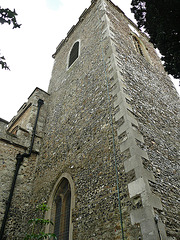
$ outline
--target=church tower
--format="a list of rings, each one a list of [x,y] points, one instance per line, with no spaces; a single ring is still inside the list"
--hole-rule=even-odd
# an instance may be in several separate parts
[[[109,0],[92,0],[89,8],[85,10],[79,18],[78,23],[71,28],[65,39],[61,41],[53,55],[54,65],[47,95],[44,99],[44,103],[47,115],[44,121],[43,132],[39,154],[36,159],[35,169],[31,186],[30,204],[46,201],[51,209],[46,216],[54,222],[54,226],[46,226],[46,232],[53,232],[58,236],[58,240],[113,240],[117,239],[128,240],[178,240],[178,174],[177,163],[179,142],[178,137],[178,131],[179,97],[161,62],[147,36],[139,30],[135,24],[125,16],[123,12]]]

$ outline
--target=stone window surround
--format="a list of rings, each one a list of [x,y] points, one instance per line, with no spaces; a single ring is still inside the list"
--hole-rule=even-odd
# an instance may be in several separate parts
[[[136,52],[137,52],[142,56],[150,63],[151,63],[151,60],[145,45],[144,44],[138,36],[133,32],[131,32],[131,35],[133,42]],[[138,43],[139,47],[140,49],[141,47],[141,52],[137,50],[137,47],[135,43],[135,39],[139,44]],[[141,53],[142,51],[142,55]]]
[[[74,66],[73,65],[79,57],[80,55],[81,42],[80,39],[77,39],[72,45],[70,50],[68,54],[67,61],[67,70],[68,70],[72,67],[70,66]],[[76,42],[79,42],[78,56],[73,63],[69,66],[69,60],[72,49]]]
[[[72,212],[75,206],[75,194],[74,183],[70,174],[68,173],[63,173],[56,182],[50,195],[50,197],[47,205],[51,208],[50,209],[47,213],[46,212],[45,219],[51,219],[52,211],[51,211],[53,203],[54,198],[56,195],[56,193],[64,177],[65,178],[68,180],[71,190],[71,201],[70,218],[69,235],[69,240],[72,240],[73,238],[73,229],[72,216]],[[50,225],[47,225],[45,229],[45,233],[51,232],[50,231]]]

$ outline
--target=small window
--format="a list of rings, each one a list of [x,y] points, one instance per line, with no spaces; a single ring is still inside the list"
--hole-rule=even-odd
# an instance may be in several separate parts
[[[55,219],[54,232],[57,237],[58,240],[62,240],[61,239],[65,240],[69,240],[69,233],[70,217],[71,199],[71,195],[70,186],[68,180],[65,178],[64,177],[61,183],[55,196],[54,202],[55,206]]]
[[[132,34],[132,37],[133,41],[136,51],[137,52],[142,56],[151,64],[152,64],[149,54],[146,47],[142,41],[134,34]]]
[[[142,48],[140,43],[138,39],[134,36],[133,35],[134,46],[135,44],[136,51],[142,55],[143,56],[144,56]]]
[[[69,62],[68,67],[70,67],[78,57],[79,55],[79,42],[76,42],[73,46],[70,53],[69,58]]]

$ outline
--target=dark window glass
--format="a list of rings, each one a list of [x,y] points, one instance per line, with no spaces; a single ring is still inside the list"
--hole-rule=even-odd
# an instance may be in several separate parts
[[[65,205],[65,217],[66,215],[65,220],[64,235],[64,240],[68,240],[69,238],[69,232],[70,216],[70,210],[71,198],[71,194],[69,191],[68,193]]]
[[[68,66],[69,68],[78,57],[79,51],[79,42],[76,42],[73,46],[71,52],[70,51],[69,62],[69,66]]]
[[[58,239],[59,239],[60,231],[60,224],[61,214],[62,200],[60,196],[58,196],[56,200],[56,208],[55,219],[55,223],[54,232]]]

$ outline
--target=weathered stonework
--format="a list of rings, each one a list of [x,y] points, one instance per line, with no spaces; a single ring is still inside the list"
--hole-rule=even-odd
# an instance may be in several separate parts
[[[121,58],[120,52],[121,46],[118,41],[119,37],[119,31],[117,33],[118,23],[113,14],[104,2],[104,9],[107,13],[104,17],[104,21],[106,22],[105,37],[108,38],[109,36],[109,44],[111,47],[110,51],[105,55],[106,62],[107,67],[108,65],[107,72],[111,74],[106,79],[111,79],[112,83],[115,86],[112,92],[113,97],[115,94],[117,97],[113,104],[116,109],[118,105],[119,111],[115,115],[115,120],[118,121],[123,117],[124,121],[122,125],[117,129],[117,135],[121,140],[119,144],[120,146],[120,151],[123,152],[129,148],[130,156],[124,163],[125,169],[127,173],[134,169],[136,179],[128,184],[129,195],[131,199],[132,198],[138,195],[140,195],[142,203],[141,209],[130,211],[131,222],[134,226],[134,224],[140,224],[142,234],[144,239],[158,239],[159,235],[157,226],[154,220],[155,216],[154,212],[154,208],[162,210],[162,205],[159,197],[153,194],[150,188],[149,184],[149,180],[155,182],[153,174],[145,169],[142,163],[142,158],[148,159],[147,152],[138,146],[137,141],[143,144],[144,142],[143,136],[138,130],[138,123],[134,116],[129,116],[129,111],[132,112],[132,108],[130,104],[131,98],[126,89],[127,85],[122,73],[120,73],[121,67],[119,69],[119,63],[121,62]],[[165,228],[159,229],[161,237],[166,238]]]
[[[36,88],[29,98],[28,97],[28,102],[24,104],[19,110],[17,115],[9,123],[1,119],[0,144],[0,172],[1,170],[0,179],[1,186],[0,191],[0,219],[1,223],[4,216],[5,211],[6,203],[8,199],[11,186],[16,166],[16,158],[17,154],[28,152],[30,146],[33,127],[34,126],[37,110],[37,103],[38,99],[42,99],[46,104],[48,94],[40,89]],[[3,239],[23,239],[22,237],[24,234],[27,224],[24,220],[29,218],[30,214],[29,212],[30,200],[32,193],[32,185],[36,163],[38,158],[40,143],[42,139],[43,135],[43,127],[45,119],[46,113],[46,106],[44,105],[41,110],[37,127],[36,136],[35,140],[32,154],[29,158],[25,158],[20,169],[17,179],[11,207],[8,220],[6,224],[6,231]]]
[[[108,0],[93,0],[89,8],[84,11],[80,17],[78,23],[71,28],[66,38],[58,46],[54,55],[55,61],[48,91],[49,95],[37,89],[29,99],[28,103],[22,107],[15,121],[9,125],[10,135],[5,133],[4,127],[7,122],[1,121],[3,135],[2,142],[4,150],[2,154],[4,163],[7,167],[2,174],[7,177],[3,184],[3,200],[0,200],[2,208],[10,185],[10,178],[9,169],[14,168],[15,155],[28,149],[33,122],[35,116],[37,99],[42,98],[45,102],[41,113],[32,157],[24,161],[16,188],[11,213],[6,231],[7,239],[23,239],[23,230],[25,231],[28,218],[32,215],[36,204],[46,200],[51,208],[53,202],[53,198],[62,178],[67,178],[70,183],[72,195],[71,204],[69,239],[90,240],[114,239],[141,240],[178,239],[178,170],[177,165],[179,141],[178,123],[179,111],[179,97],[146,35],[140,32],[136,26],[127,18],[121,10]],[[73,45],[77,40],[80,44],[79,56],[68,69],[68,58]],[[50,210],[46,215],[54,221],[53,215]],[[139,53],[133,37],[139,41]],[[7,149],[11,149],[10,159],[6,154]],[[53,231],[53,227],[47,227],[45,231]],[[23,201],[18,200],[23,196]],[[18,223],[18,228],[13,227]]]

